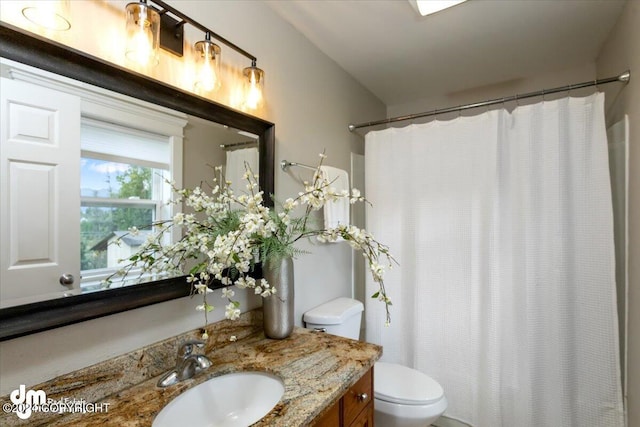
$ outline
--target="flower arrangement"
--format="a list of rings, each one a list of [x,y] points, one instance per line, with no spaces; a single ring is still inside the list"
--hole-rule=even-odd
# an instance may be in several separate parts
[[[176,213],[171,220],[153,223],[157,232],[150,235],[137,253],[130,257],[126,266],[105,280],[107,287],[116,276],[124,276],[136,270],[139,274],[160,273],[182,274],[188,261],[194,264],[189,270],[187,279],[192,285],[192,295],[200,295],[203,301],[195,308],[204,312],[206,325],[207,313],[215,309],[206,296],[213,291],[208,287],[216,280],[227,286],[234,285],[239,289],[252,288],[256,294],[266,297],[277,294],[277,288],[263,279],[255,279],[249,275],[255,263],[295,256],[304,252],[296,248],[296,241],[315,236],[320,242],[335,242],[341,237],[365,257],[374,280],[379,286],[373,297],[386,305],[386,325],[390,322],[389,306],[391,302],[386,293],[383,278],[385,266],[391,267],[395,261],[386,246],[378,242],[367,231],[351,225],[340,225],[334,228],[315,227],[311,217],[313,211],[321,208],[328,202],[347,197],[350,203],[366,202],[357,189],[336,191],[320,169],[325,156],[321,154],[311,182],[304,182],[304,189],[294,198],[288,198],[275,210],[263,205],[263,192],[258,189],[258,177],[245,165],[246,192],[235,194],[229,181],[225,180],[221,167],[214,168],[216,175],[210,183],[191,189],[179,189],[171,184],[177,196],[171,203],[183,203],[195,213]],[[225,317],[234,321],[240,314],[240,303],[233,299],[235,291],[225,286],[221,296],[226,299]],[[183,235],[177,242],[165,244],[165,235],[174,227],[183,227]],[[131,228],[128,233],[136,234],[139,230]],[[301,210],[302,214],[296,217],[293,213]]]

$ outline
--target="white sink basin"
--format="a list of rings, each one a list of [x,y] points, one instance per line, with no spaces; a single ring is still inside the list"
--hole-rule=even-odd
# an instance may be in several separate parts
[[[258,421],[271,411],[280,400],[284,393],[284,385],[281,379],[273,375],[263,372],[240,372],[215,377],[188,390],[177,397],[161,410],[153,422],[152,427],[168,427],[183,426],[198,427],[202,426],[215,427],[246,427]]]

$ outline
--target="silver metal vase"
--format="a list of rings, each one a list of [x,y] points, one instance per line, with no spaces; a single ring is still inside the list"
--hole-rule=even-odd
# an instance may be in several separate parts
[[[264,330],[265,336],[275,339],[282,339],[287,337],[292,333],[294,325],[294,285],[293,262],[292,258],[287,257],[276,261],[268,260],[262,266],[264,278],[268,281],[270,285],[276,287],[276,294],[267,297],[263,299],[263,314]]]

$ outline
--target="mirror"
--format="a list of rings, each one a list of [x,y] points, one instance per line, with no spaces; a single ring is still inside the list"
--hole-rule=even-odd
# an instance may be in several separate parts
[[[274,191],[274,124],[175,88],[32,34],[26,32],[4,23],[0,23],[0,50],[3,58],[125,95],[135,94],[135,98],[177,115],[184,119],[184,168],[194,169],[194,161],[206,155],[208,162],[214,165],[225,161],[226,150],[235,150],[244,145],[258,147],[259,184],[265,195],[266,204],[272,205],[270,196]],[[87,293],[76,292],[71,296],[12,306],[0,309],[0,340],[4,340],[189,295],[190,287],[183,276],[154,281],[136,285]],[[191,187],[211,176],[203,164],[201,177],[191,171],[191,179],[186,177],[181,186]],[[195,135],[202,134],[206,136],[205,142]],[[89,192],[96,194],[102,189],[95,188]],[[214,133],[221,135],[222,139],[213,138]],[[94,242],[92,248],[99,248],[99,242]],[[0,234],[0,240],[4,246],[4,237]],[[262,274],[257,267],[255,274]]]

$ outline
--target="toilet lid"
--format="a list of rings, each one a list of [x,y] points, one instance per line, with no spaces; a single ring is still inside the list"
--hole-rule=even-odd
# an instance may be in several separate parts
[[[444,392],[441,386],[435,380],[419,371],[401,365],[382,362],[376,362],[374,372],[374,393],[376,398],[387,402],[410,405],[423,405],[436,402],[444,397]]]

